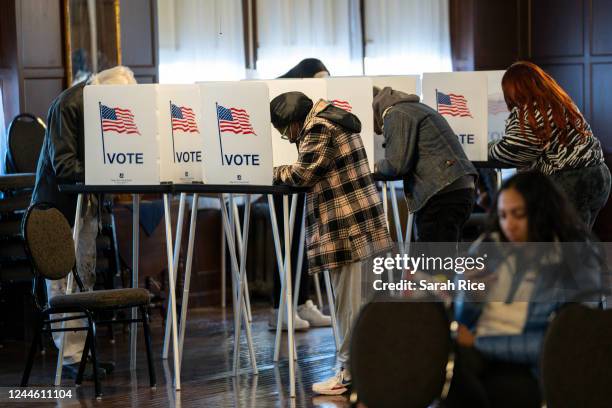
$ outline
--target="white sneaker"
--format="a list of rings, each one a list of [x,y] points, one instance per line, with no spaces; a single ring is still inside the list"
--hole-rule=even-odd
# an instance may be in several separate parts
[[[295,331],[306,330],[310,328],[310,325],[308,321],[302,319],[298,316],[297,312],[294,312],[293,326]],[[269,316],[268,325],[270,330],[276,330],[276,328],[278,317],[278,309],[273,309]],[[287,316],[285,312],[282,325],[282,330],[285,331],[287,330]]]
[[[313,392],[324,395],[340,395],[348,391],[348,387],[349,387],[351,383],[351,379],[350,375],[347,370],[341,368],[336,375],[324,381],[313,384],[312,388]]]
[[[318,308],[311,300],[307,300],[304,304],[299,306],[297,312],[300,318],[304,320],[308,321],[311,327],[326,327],[331,326],[331,317],[323,314]]]

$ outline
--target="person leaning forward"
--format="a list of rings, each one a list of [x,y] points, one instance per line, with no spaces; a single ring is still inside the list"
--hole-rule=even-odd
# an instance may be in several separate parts
[[[309,273],[317,273],[328,269],[332,275],[341,344],[338,354],[339,369],[336,375],[325,381],[313,385],[313,391],[322,394],[341,394],[347,391],[350,380],[348,355],[352,324],[358,313],[361,305],[361,273],[362,261],[391,248],[392,244],[386,225],[382,204],[368,163],[368,159],[360,136],[361,124],[356,116],[335,106],[324,100],[320,100],[315,104],[302,92],[289,92],[274,98],[271,103],[271,122],[284,138],[297,145],[299,159],[293,164],[274,168],[274,183],[309,188],[306,199],[307,204],[306,233]]]

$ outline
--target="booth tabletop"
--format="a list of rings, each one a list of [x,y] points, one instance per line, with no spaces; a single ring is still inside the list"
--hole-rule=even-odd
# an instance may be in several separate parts
[[[10,190],[26,188],[31,188],[34,186],[36,178],[36,173],[17,173],[15,174],[0,175],[0,190]]]
[[[61,192],[78,194],[83,193],[140,194],[164,194],[168,193],[175,194],[182,193],[219,194],[223,193],[234,194],[267,194],[286,195],[307,192],[307,188],[297,188],[286,186],[254,185],[223,185],[201,184],[173,184],[151,185],[95,185],[73,184],[64,184],[59,186]]]
[[[297,193],[303,193],[308,191],[310,189],[304,188],[298,188],[281,185],[225,185],[203,184],[174,184],[172,186],[175,193],[214,193],[219,194],[223,193],[234,194],[266,194],[287,195]]]
[[[121,194],[159,194],[172,193],[172,185],[168,184],[160,185],[86,185],[78,183],[76,184],[65,184],[59,185],[60,192],[77,194],[82,193],[98,193]]]

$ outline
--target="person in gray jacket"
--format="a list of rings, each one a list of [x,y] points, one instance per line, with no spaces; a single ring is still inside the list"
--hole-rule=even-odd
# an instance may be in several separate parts
[[[467,158],[457,137],[447,122],[438,112],[426,105],[419,102],[419,96],[411,95],[386,87],[376,94],[373,103],[375,132],[384,135],[385,158],[378,161],[375,166],[375,172],[385,177],[395,179],[403,178],[405,195],[410,213],[414,213],[416,242],[460,242],[463,226],[470,216],[475,200],[475,180],[478,172]]]

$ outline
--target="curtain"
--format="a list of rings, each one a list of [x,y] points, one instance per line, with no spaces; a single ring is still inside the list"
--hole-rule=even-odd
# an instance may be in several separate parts
[[[423,72],[443,72],[452,70],[452,64],[450,47],[449,18],[449,7],[448,0],[365,0],[365,29],[366,33],[365,70],[365,75],[398,74],[419,74]]]
[[[358,0],[257,0],[257,22],[258,38],[257,61],[257,75],[261,78],[274,78],[283,74],[304,58],[318,58],[323,62],[333,76],[362,74],[360,24],[352,24],[358,16]]]
[[[199,81],[244,79],[245,75],[245,64],[242,7],[242,0],[158,0],[158,14],[160,58],[160,83],[191,83]]]

